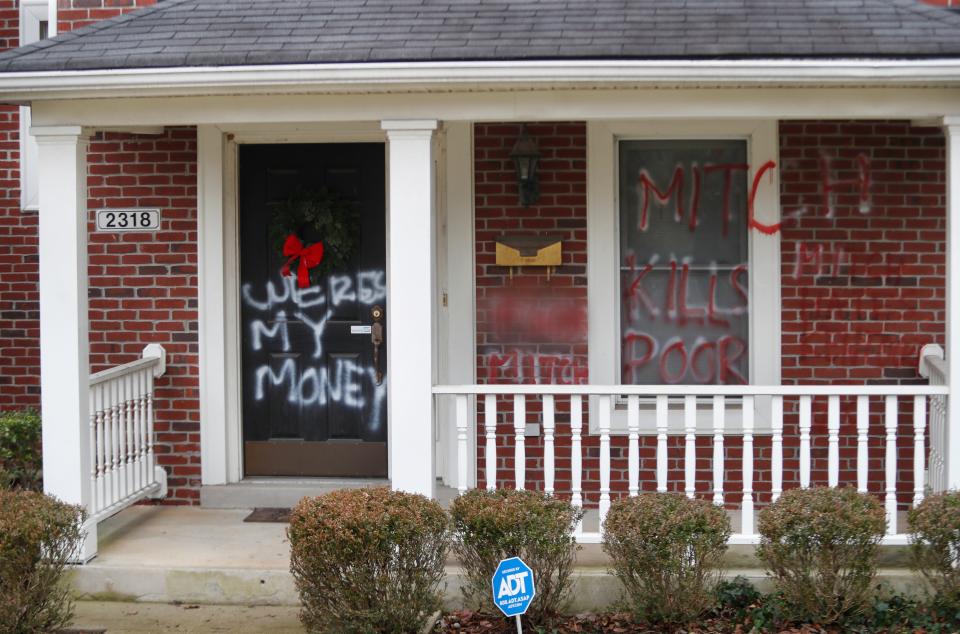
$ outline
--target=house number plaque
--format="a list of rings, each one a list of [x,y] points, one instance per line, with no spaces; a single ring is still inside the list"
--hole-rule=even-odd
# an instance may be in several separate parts
[[[96,231],[101,232],[157,231],[160,227],[160,208],[117,208],[115,209],[97,209],[96,214]]]

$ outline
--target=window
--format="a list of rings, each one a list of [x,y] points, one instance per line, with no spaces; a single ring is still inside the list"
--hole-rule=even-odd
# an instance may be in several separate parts
[[[39,194],[37,170],[39,152],[36,141],[29,133],[31,121],[30,108],[24,106],[20,108],[21,208],[26,211],[37,211]],[[47,38],[50,34],[52,24],[49,14],[50,3],[46,0],[20,0],[20,45],[26,45]]]
[[[747,148],[744,140],[618,140],[620,285],[620,381],[625,384],[747,384],[749,375],[748,335],[748,254],[746,212],[747,198]]]
[[[753,220],[765,228],[779,222],[778,172],[766,162],[778,161],[776,121],[613,122],[591,122],[588,126],[588,232],[589,376],[593,384],[780,384],[780,291],[779,232],[750,229],[747,206],[753,196]],[[626,431],[625,408],[620,403],[613,414],[613,431]],[[727,428],[735,430],[739,423],[735,404],[728,408]],[[702,430],[710,430],[709,404],[702,403]],[[670,425],[682,430],[682,411],[671,410]],[[590,428],[596,430],[597,399],[591,399]],[[645,432],[653,431],[653,415],[641,417]],[[757,432],[766,424],[758,398]]]

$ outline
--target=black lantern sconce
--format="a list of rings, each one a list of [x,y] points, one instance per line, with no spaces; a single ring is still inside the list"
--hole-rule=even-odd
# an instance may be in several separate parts
[[[527,208],[539,199],[539,189],[537,171],[540,154],[537,144],[529,134],[524,124],[519,138],[511,151],[510,156],[514,163],[518,183],[521,205]]]

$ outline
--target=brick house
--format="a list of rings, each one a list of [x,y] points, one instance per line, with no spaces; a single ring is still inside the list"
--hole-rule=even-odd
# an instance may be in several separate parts
[[[960,413],[950,406],[948,361],[960,352],[946,321],[960,310],[959,276],[948,254],[960,231],[960,13],[912,0],[733,2],[674,7],[658,2],[397,2],[222,0],[25,0],[0,3],[6,51],[0,55],[3,167],[0,221],[0,409],[40,406],[44,417],[45,485],[50,492],[91,509],[87,556],[96,554],[96,523],[143,498],[188,505],[281,506],[306,493],[369,480],[435,496],[439,487],[533,487],[568,496],[592,510],[581,539],[595,542],[610,499],[647,490],[675,490],[712,499],[737,515],[735,541],[754,541],[754,511],[791,486],[854,485],[885,500],[891,544],[904,541],[901,513],[928,491],[960,486]],[[306,285],[286,275],[279,211],[346,200],[351,239],[336,241],[308,226],[299,236],[306,245],[324,240],[327,261],[344,260]]]

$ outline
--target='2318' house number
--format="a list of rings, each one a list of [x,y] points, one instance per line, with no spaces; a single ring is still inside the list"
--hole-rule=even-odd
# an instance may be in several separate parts
[[[117,209],[97,209],[96,214],[96,228],[98,232],[150,231],[157,231],[160,226],[160,208],[119,208]]]

